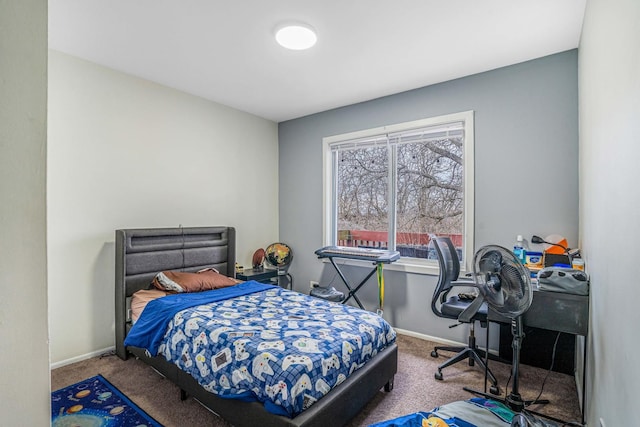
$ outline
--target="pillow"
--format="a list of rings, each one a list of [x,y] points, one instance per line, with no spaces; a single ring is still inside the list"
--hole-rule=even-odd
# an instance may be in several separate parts
[[[156,289],[150,289],[146,290],[140,290],[136,292],[132,295],[131,302],[131,319],[133,323],[135,323],[146,306],[148,302],[158,298],[163,297],[169,294],[169,292],[163,291]]]
[[[171,271],[164,271],[157,274],[152,283],[157,289],[165,291],[171,291],[180,293],[185,292],[196,292],[221,288],[235,285],[241,281],[223,275],[213,268],[209,268],[195,273]]]

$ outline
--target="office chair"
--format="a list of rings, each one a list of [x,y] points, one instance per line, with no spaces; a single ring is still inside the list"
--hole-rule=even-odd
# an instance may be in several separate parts
[[[432,239],[436,252],[439,264],[439,278],[432,299],[431,306],[434,313],[440,317],[458,320],[457,324],[449,327],[454,327],[463,323],[457,317],[472,303],[473,299],[464,299],[457,295],[448,295],[454,287],[465,287],[474,285],[473,279],[459,280],[460,266],[458,255],[449,237],[436,237]],[[464,360],[469,360],[469,366],[478,365],[486,374],[491,383],[490,392],[497,395],[499,391],[496,378],[486,365],[483,359],[485,352],[477,348],[474,331],[475,321],[480,322],[482,327],[487,327],[488,323],[487,316],[487,304],[483,303],[480,309],[470,320],[470,329],[467,347],[436,346],[431,353],[431,357],[438,357],[438,351],[444,351],[457,352],[457,354],[440,365],[434,376],[437,380],[443,380],[442,369]]]

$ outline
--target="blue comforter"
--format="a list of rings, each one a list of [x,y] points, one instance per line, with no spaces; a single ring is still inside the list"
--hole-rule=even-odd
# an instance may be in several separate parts
[[[161,354],[197,379],[204,388],[221,397],[261,401],[270,412],[293,417],[310,406],[362,366],[377,353],[395,341],[395,332],[387,322],[376,314],[350,306],[332,303],[278,287],[254,282],[245,282],[237,286],[195,294],[164,297],[149,303],[125,340],[125,344],[148,349],[152,355]]]
[[[166,332],[166,327],[175,314],[185,309],[211,302],[220,301],[235,297],[265,290],[276,286],[250,281],[230,287],[195,293],[180,293],[153,300],[148,303],[139,319],[134,325],[125,339],[124,346],[133,346],[146,349],[152,356],[156,356],[158,347]]]

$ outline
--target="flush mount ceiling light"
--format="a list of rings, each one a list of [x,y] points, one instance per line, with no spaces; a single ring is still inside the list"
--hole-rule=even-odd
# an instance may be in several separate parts
[[[313,28],[306,24],[297,23],[293,24],[288,24],[277,28],[275,35],[276,41],[282,46],[288,49],[295,50],[304,50],[314,46],[317,40],[317,36]]]

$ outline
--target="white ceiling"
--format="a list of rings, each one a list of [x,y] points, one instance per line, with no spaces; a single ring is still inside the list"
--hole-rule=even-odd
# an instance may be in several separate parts
[[[297,0],[49,0],[49,46],[54,49],[278,122],[449,80],[521,62],[578,47],[586,0]],[[311,50],[291,51],[278,46],[273,36],[274,28],[287,21],[305,21],[317,30],[318,42]]]

